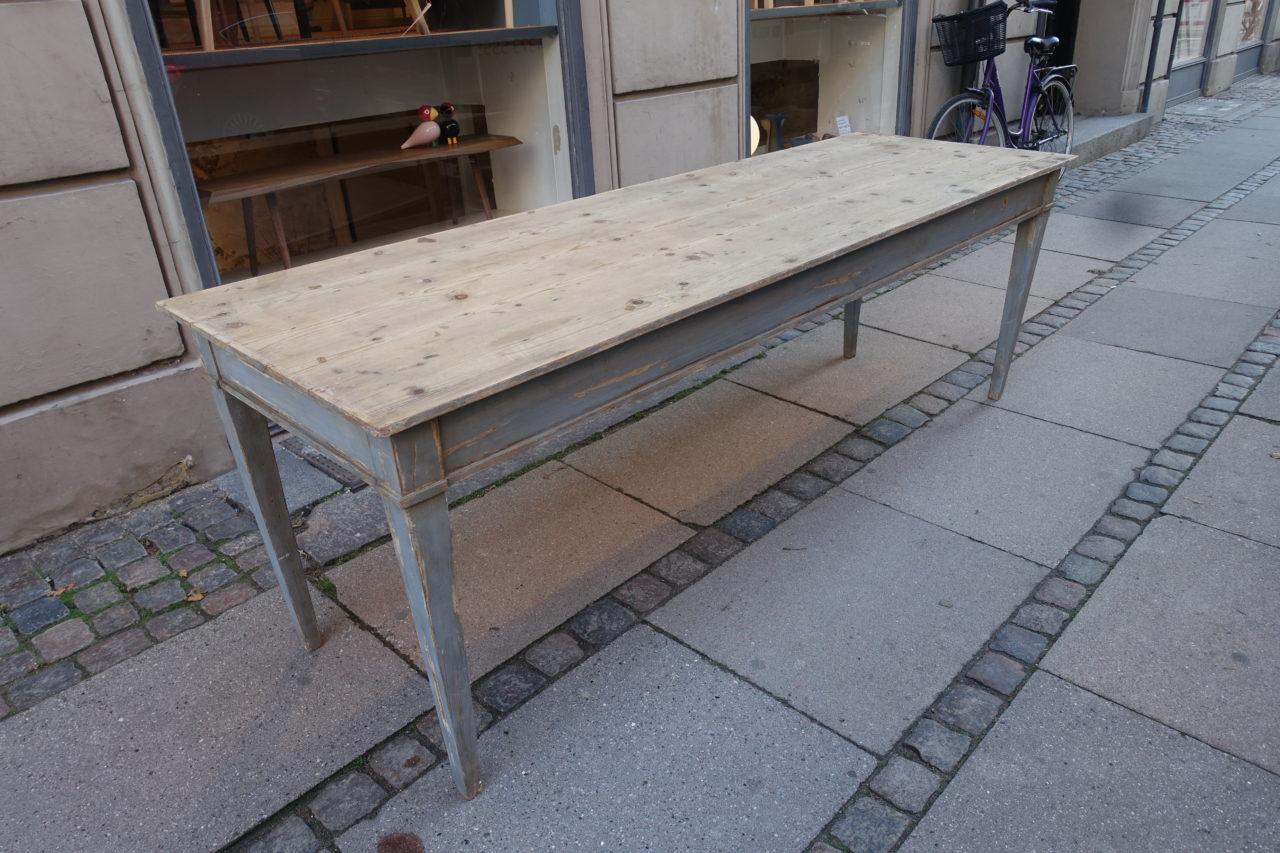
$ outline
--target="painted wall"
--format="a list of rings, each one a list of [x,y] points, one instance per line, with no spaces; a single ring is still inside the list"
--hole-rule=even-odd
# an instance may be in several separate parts
[[[169,476],[176,484],[225,471],[230,461],[207,391],[178,327],[154,311],[154,301],[198,285],[183,271],[195,268],[181,232],[164,227],[160,192],[167,177],[149,170],[138,128],[150,109],[149,98],[122,66],[134,52],[132,43],[113,32],[97,0],[31,0],[0,5],[0,114],[0,227],[0,443],[0,554],[128,500],[127,496]],[[102,65],[101,56],[120,58]]]
[[[1118,115],[1135,113],[1139,108],[1159,0],[1082,0],[1076,54],[1081,68],[1075,89],[1077,110],[1081,115]],[[1160,41],[1152,91],[1152,110],[1159,115],[1163,109],[1163,96],[1167,89],[1166,74],[1173,36],[1177,7],[1177,0],[1167,0],[1161,23]]]
[[[640,3],[629,0],[582,0],[582,10],[596,189],[602,191],[736,159],[742,154],[742,113],[740,80],[742,3],[731,0],[656,0]]]

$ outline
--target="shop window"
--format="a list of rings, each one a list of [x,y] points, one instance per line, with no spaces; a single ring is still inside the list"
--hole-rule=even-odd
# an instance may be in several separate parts
[[[749,14],[750,116],[752,139],[758,141],[753,154],[788,148],[852,131],[893,133],[895,123],[900,29],[899,9],[868,8],[858,3],[813,3],[755,0]]]
[[[555,23],[554,0],[148,0],[162,48],[171,53],[192,50],[210,51],[264,46],[428,34],[469,32]]]
[[[235,25],[219,30],[218,46],[210,52],[175,42],[184,16],[160,15],[168,30],[166,60],[172,93],[221,277],[233,280],[565,200],[571,197],[559,57],[554,25],[541,16],[527,26],[466,28],[506,23],[511,1],[493,0],[488,18],[476,14],[486,4],[439,0],[423,5],[428,33],[404,33],[412,5],[388,0],[320,0],[289,5],[307,13],[308,38],[284,27],[277,39],[274,26],[283,20],[284,0],[258,7],[265,0],[234,0],[219,6]],[[263,9],[275,8],[276,23]]]
[[[1200,59],[1204,56],[1214,0],[1183,0],[1174,57],[1176,63],[1184,63]]]
[[[1240,45],[1255,43],[1261,40],[1268,4],[1267,0],[1246,0],[1243,7],[1240,38]]]

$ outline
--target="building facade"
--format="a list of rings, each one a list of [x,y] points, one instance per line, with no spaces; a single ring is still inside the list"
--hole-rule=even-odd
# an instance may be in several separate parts
[[[15,0],[0,7],[0,210],[0,554],[78,522],[113,514],[231,466],[190,339],[152,308],[156,299],[342,255],[364,248],[852,131],[920,134],[939,105],[962,86],[964,71],[943,65],[929,18],[974,6],[970,0],[386,0]],[[1280,0],[1061,0],[1054,20],[1014,13],[1000,69],[1005,81],[1021,80],[1028,60],[1022,41],[1047,32],[1061,37],[1060,60],[1078,62],[1077,114],[1123,115],[1221,91],[1243,75],[1280,68]],[[412,132],[457,134],[462,145],[401,149]]]

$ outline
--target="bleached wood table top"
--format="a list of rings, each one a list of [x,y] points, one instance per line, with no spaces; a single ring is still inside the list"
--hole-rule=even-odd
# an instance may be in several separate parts
[[[160,307],[253,366],[326,404],[376,434],[392,434],[567,364],[1059,168],[1072,158],[1059,155],[855,133],[795,149],[683,174],[438,234],[405,241],[167,300]]]

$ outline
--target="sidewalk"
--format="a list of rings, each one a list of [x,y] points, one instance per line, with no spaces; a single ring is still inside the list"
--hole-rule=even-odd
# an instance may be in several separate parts
[[[840,324],[825,316],[785,334],[735,369],[467,499],[454,513],[460,603],[472,667],[489,786],[477,800],[459,801],[449,777],[379,500],[351,474],[292,438],[276,448],[328,642],[309,655],[294,638],[234,474],[0,559],[0,849],[29,850],[725,850],[1268,850],[1280,833],[1280,371],[1280,77],[1265,77],[1178,107],[1145,140],[1069,173],[1061,183],[1009,385],[999,404],[985,399],[1012,237],[1001,236],[884,290],[865,305],[857,359],[840,359]]]

